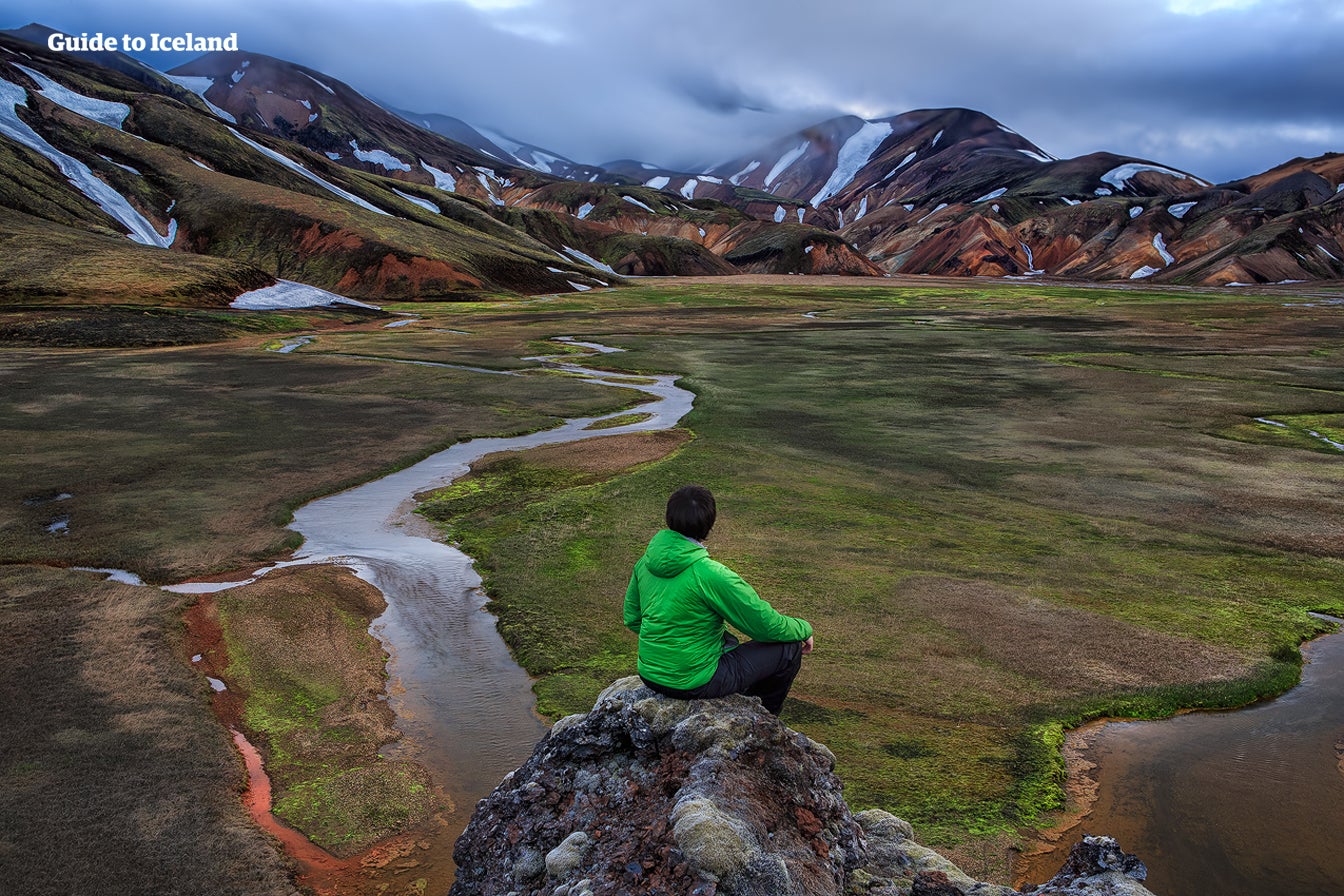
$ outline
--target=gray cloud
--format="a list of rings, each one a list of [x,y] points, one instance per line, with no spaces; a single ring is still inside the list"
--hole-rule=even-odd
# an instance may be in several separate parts
[[[1297,156],[1344,150],[1344,120],[1335,48],[1344,45],[1344,11],[1332,0],[1050,0],[1009,4],[988,0],[942,0],[918,5],[887,0],[841,0],[805,6],[766,0],[532,0],[413,0],[340,6],[315,0],[239,0],[209,8],[157,0],[136,3],[71,0],[54,9],[44,0],[12,0],[9,26],[35,20],[70,31],[238,33],[244,47],[309,65],[400,107],[449,114],[592,163],[629,156],[672,167],[716,161],[835,114],[890,115],[916,108],[965,105],[993,116],[1056,156],[1103,150],[1149,158],[1219,181],[1246,176]],[[184,60],[159,56],[145,60],[165,68]],[[1199,16],[1170,10],[1209,10]]]

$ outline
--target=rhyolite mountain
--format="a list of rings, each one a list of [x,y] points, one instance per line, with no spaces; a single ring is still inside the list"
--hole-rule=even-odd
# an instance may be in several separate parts
[[[868,121],[850,115],[824,122],[698,174],[660,169],[642,162],[620,161],[607,167],[623,176],[688,196],[711,197],[740,206],[744,190],[753,202],[744,208],[760,217],[775,198],[772,220],[805,222],[836,231],[885,272],[967,276],[1049,276],[1083,280],[1144,280],[1205,285],[1332,279],[1344,276],[1344,154],[1297,160],[1258,176],[1216,186],[1194,175],[1153,161],[1100,152],[1059,160],[991,117],[968,109],[932,109]]]
[[[1344,274],[1344,155],[1299,161],[1221,186],[1155,162],[1100,153],[1060,161],[989,116],[966,109],[922,110],[871,122],[850,116],[824,122],[703,172],[674,172],[631,160],[594,167],[444,115],[396,113],[328,74],[247,51],[208,54],[163,75],[122,54],[57,54],[45,50],[46,28],[34,25],[0,37],[0,232],[10,249],[0,261],[0,287],[6,300],[225,302],[242,289],[290,278],[362,300],[437,298],[504,290],[527,293],[579,290],[618,283],[620,275],[767,273],[928,274],[1156,281],[1212,285],[1337,278]],[[71,253],[103,258],[103,266],[71,266]]]

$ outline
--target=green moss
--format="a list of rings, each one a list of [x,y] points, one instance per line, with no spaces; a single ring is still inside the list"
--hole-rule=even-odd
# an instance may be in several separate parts
[[[357,854],[380,840],[406,830],[435,810],[437,801],[427,774],[409,763],[383,761],[310,780],[286,789],[273,805],[274,814],[321,846],[339,857]]]

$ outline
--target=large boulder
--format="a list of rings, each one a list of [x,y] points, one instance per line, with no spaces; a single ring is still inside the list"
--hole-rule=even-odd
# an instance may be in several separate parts
[[[915,842],[909,824],[878,809],[853,814],[845,802],[830,751],[767,713],[756,698],[680,701],[656,695],[634,677],[617,681],[599,697],[592,711],[559,720],[527,761],[481,801],[454,851],[458,870],[451,896],[598,896],[641,893],[828,896],[832,894],[1013,896],[1009,887],[974,881],[944,858]],[[1124,874],[1123,853],[1099,850],[1104,866],[1084,857],[1034,892],[1040,896],[1078,892],[1079,882],[1126,880],[1138,889],[1089,890],[1139,896],[1148,892]]]

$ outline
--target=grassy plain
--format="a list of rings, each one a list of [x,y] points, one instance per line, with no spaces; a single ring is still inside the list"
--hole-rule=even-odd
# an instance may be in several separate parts
[[[555,490],[579,467],[542,456],[495,463],[425,508],[479,559],[505,639],[533,675],[543,711],[555,715],[584,709],[603,685],[634,668],[634,639],[620,624],[619,603],[630,568],[659,522],[666,493],[689,480],[714,488],[722,514],[709,546],[784,611],[811,619],[819,632],[785,719],[834,749],[853,804],[884,806],[914,821],[923,835],[970,858],[1058,803],[1060,726],[1100,715],[1154,716],[1185,706],[1235,706],[1286,688],[1298,678],[1296,644],[1318,628],[1306,610],[1344,608],[1343,456],[1255,418],[1334,422],[1344,410],[1344,308],[1286,307],[1282,298],[1026,286],[830,287],[809,281],[792,285],[659,284],[623,292],[578,332],[630,350],[600,363],[632,372],[682,371],[698,402],[684,424],[696,438],[667,460],[600,483]],[[983,873],[1006,878],[1005,860],[985,852]],[[560,317],[555,332],[574,333],[578,323]],[[620,306],[638,296],[638,313]]]
[[[293,326],[318,338],[289,356],[263,352],[261,335],[180,348],[6,350],[0,357],[0,434],[10,448],[0,463],[1,644],[29,670],[4,682],[2,715],[34,729],[5,743],[5,773],[50,775],[17,793],[25,820],[0,843],[5,879],[23,879],[45,838],[85,843],[80,860],[95,868],[107,830],[126,816],[100,807],[128,805],[148,820],[176,800],[222,808],[239,775],[206,715],[206,688],[180,663],[142,694],[166,709],[123,731],[115,715],[88,714],[93,734],[122,730],[126,742],[79,740],[51,707],[107,707],[114,697],[89,676],[143,654],[167,670],[179,657],[178,598],[49,568],[76,565],[128,568],[156,583],[241,567],[294,546],[282,525],[299,502],[403,465],[467,435],[518,432],[630,404],[630,396],[539,371],[518,378],[382,359],[516,369],[562,334],[626,347],[600,364],[632,372],[680,372],[698,399],[681,432],[500,458],[428,507],[480,561],[503,635],[533,675],[543,711],[556,715],[587,708],[599,688],[634,669],[634,639],[619,623],[624,584],[675,485],[699,480],[718,494],[722,517],[709,546],[782,610],[811,619],[819,632],[785,719],[836,751],[852,804],[885,806],[917,823],[922,839],[959,846],[963,860],[1034,820],[1058,798],[1060,725],[1107,712],[1150,716],[1188,705],[1236,705],[1296,680],[1295,644],[1316,628],[1306,609],[1344,610],[1344,459],[1308,431],[1338,434],[1344,408],[1344,309],[1276,296],[893,280],[662,281],[582,295],[404,307],[424,319],[396,329]],[[181,863],[207,855],[212,825],[201,823],[132,831]],[[72,814],[34,795],[57,779],[66,793],[91,792],[99,811]],[[99,790],[79,757],[109,744],[108,766],[133,770]],[[165,770],[158,804],[133,789],[136,756]],[[97,633],[106,652],[70,664],[73,632]],[[988,847],[979,874],[1007,878]],[[138,608],[133,619],[102,611],[103,604]],[[249,891],[222,878],[219,892]]]
[[[362,318],[315,314],[163,313],[32,307],[0,314],[0,332],[59,331],[58,345],[108,344],[118,332],[131,348],[38,348],[22,337],[0,349],[0,579],[0,732],[0,877],[25,891],[260,895],[295,893],[288,866],[250,821],[238,797],[247,779],[225,729],[210,715],[210,686],[189,664],[181,617],[192,601],[154,588],[122,586],[67,566],[129,569],[155,584],[254,566],[295,544],[283,526],[298,503],[409,463],[440,447],[473,435],[516,433],[553,425],[559,417],[615,411],[630,402],[627,394],[552,376],[504,377],[455,369],[263,351],[272,333],[300,330],[318,338]],[[280,698],[256,700],[248,733],[281,773],[276,784],[296,783],[280,811],[340,852],[373,828],[397,828],[403,819],[388,816],[388,800],[370,800],[391,783],[400,808],[413,812],[419,780],[359,772],[359,754],[386,733],[345,711],[350,697],[367,699],[368,678],[352,681],[321,663],[343,657],[330,643],[309,657],[293,640],[277,646],[273,634],[297,613],[335,618],[341,650],[358,652],[369,639],[345,588],[308,576],[269,580],[224,599],[239,666],[217,671],[236,691]],[[177,338],[211,343],[154,349],[167,321]],[[371,803],[369,816],[340,821],[353,795]],[[295,729],[314,731],[316,752],[294,748]]]

